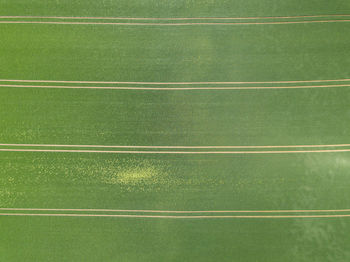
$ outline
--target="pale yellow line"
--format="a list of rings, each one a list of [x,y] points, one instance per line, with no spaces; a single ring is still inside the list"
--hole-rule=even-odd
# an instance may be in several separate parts
[[[15,147],[61,147],[84,148],[131,148],[154,149],[221,149],[228,148],[226,149],[235,148],[253,148],[251,149],[258,148],[312,148],[335,147],[349,147],[350,144],[337,144],[315,145],[278,145],[244,146],[148,146],[126,145],[72,145],[50,144],[12,144],[0,143],[0,146]]]
[[[114,209],[68,209],[46,208],[0,208],[0,210],[5,211],[57,211],[62,212],[60,211],[83,212],[113,212],[136,213],[184,213],[188,214],[195,213],[309,213],[340,212],[350,212],[350,209],[316,210],[221,210],[191,211],[187,211],[165,210],[136,210]]]
[[[62,217],[105,217],[136,218],[157,218],[180,219],[207,219],[240,218],[339,218],[350,217],[350,214],[325,215],[267,215],[261,216],[263,215],[253,216],[242,215],[234,216],[168,216],[170,215],[165,216],[161,215],[157,216],[151,215],[118,215],[96,214],[40,214],[18,213],[0,213],[0,216],[39,216]]]
[[[350,79],[343,79],[321,80],[314,80],[280,81],[266,81],[244,82],[189,82],[133,82],[111,81],[76,81],[54,80],[24,80],[4,79],[0,79],[0,82],[16,82],[39,83],[66,83],[89,84],[131,84],[154,85],[195,85],[218,84],[263,84],[286,83],[306,83],[329,82],[346,82],[350,81]]]
[[[350,149],[345,149],[323,150],[307,150],[285,151],[113,151],[91,150],[62,150],[40,149],[0,149],[0,151],[5,152],[48,152],[79,153],[103,153],[126,154],[284,154],[307,153],[327,153],[346,152],[350,152]]]
[[[246,90],[269,89],[298,89],[315,88],[338,87],[350,87],[350,83],[348,84],[328,85],[294,86],[280,86],[272,87],[274,86],[264,87],[176,87],[178,88],[172,87],[108,87],[86,86],[63,86],[31,85],[11,85],[1,84],[0,87],[8,87],[29,88],[41,88],[64,89],[100,89],[123,90],[164,90],[169,91],[174,90],[172,91],[187,90]]]
[[[64,22],[42,21],[0,21],[0,24],[44,24],[67,25],[116,25],[139,26],[182,26],[205,25],[261,25],[284,24],[298,24],[321,23],[327,23],[346,22],[350,22],[350,19],[345,19],[341,20],[326,20],[304,21],[300,21],[278,22],[236,22],[232,23],[228,22],[225,23],[221,22],[214,23],[208,22],[204,22],[182,23],[132,23],[126,22],[128,23],[112,22]]]
[[[0,16],[0,19],[15,19],[19,18],[28,19],[70,19],[93,20],[251,20],[274,19],[286,19],[309,18],[324,18],[331,17],[329,18],[336,17],[349,17],[349,14],[334,14],[330,15],[312,15],[290,16],[278,16],[272,17],[274,16],[260,17],[171,17],[167,18],[161,17],[162,18],[142,17],[85,17],[81,17],[51,16]]]

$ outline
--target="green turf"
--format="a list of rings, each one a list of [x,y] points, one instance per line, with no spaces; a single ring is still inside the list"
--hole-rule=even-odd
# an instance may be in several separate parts
[[[211,0],[166,0],[162,1],[152,0],[103,0],[99,1],[89,0],[78,0],[74,1],[66,0],[0,0],[0,15],[32,15],[75,16],[93,16],[148,17],[238,17],[261,16],[313,15],[342,14],[348,14],[350,10],[350,3],[346,0],[286,0],[282,2],[277,0],[264,1],[258,0],[224,0],[219,2]]]
[[[350,51],[350,30],[349,23],[331,23],[326,24],[257,25],[231,26],[156,27],[148,26],[70,25],[1,25],[2,34],[0,67],[2,78],[15,79],[71,80],[138,81],[183,82],[190,81],[266,81],[336,79],[347,78],[350,59],[347,55]]]
[[[300,155],[206,156],[176,156],[168,155],[152,156],[116,155],[106,154],[43,153],[13,152],[1,155],[1,183],[4,187],[1,191],[1,207],[86,208],[178,210],[226,210],[333,209],[341,209],[345,207],[349,196],[349,165],[347,161],[350,153],[332,153]]]
[[[309,145],[344,144],[350,142],[350,86],[303,89],[247,90],[205,90],[183,91],[54,89],[0,87],[0,143],[36,144],[212,146],[239,145]],[[195,155],[8,152],[0,152],[0,208],[54,208],[182,210],[280,210],[349,209],[350,152],[334,153],[229,155]],[[264,81],[334,79],[350,78],[350,22],[315,24],[163,27],[153,26],[0,24],[0,79],[67,80],[171,82],[196,81]],[[76,217],[29,217],[0,216],[0,261],[217,261],[277,262],[284,261],[346,261],[350,260],[349,243],[349,218],[259,218],[191,219]],[[233,17],[350,14],[350,1],[261,1],[255,0],[221,1],[132,1],[122,0],[84,1],[0,0],[0,15],[152,17]],[[319,83],[272,84],[276,86],[320,85]],[[349,83],[338,81],[321,85]]]
[[[4,88],[0,88],[0,118],[2,129],[0,140],[5,143],[68,144],[109,145],[182,145],[192,146],[201,145],[292,145],[337,144],[347,143],[349,138],[350,120],[349,102],[350,98],[350,87],[323,88],[319,89],[274,90],[231,90],[159,91],[107,90],[76,90],[21,88]]]
[[[5,218],[1,220],[2,232],[0,239],[4,242],[3,246],[6,252],[1,252],[0,257],[3,261],[136,261],[242,261],[246,262],[257,261],[301,261],[305,262],[334,261],[348,261],[349,231],[348,220],[280,220],[242,221],[216,220],[187,221],[120,219],[122,220],[93,218],[84,219],[78,218]]]

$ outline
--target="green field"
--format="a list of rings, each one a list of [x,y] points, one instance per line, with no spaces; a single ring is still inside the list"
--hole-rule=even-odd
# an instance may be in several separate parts
[[[313,262],[350,261],[350,203],[350,1],[297,1],[237,0],[233,1],[191,0],[158,1],[150,0],[77,0],[0,0],[0,261],[218,261],[259,262],[302,261]]]

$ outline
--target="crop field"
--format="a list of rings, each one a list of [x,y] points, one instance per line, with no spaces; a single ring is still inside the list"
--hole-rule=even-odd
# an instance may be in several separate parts
[[[163,0],[0,0],[0,262],[116,261],[121,262],[160,261],[309,262],[350,261],[350,2],[346,0],[271,0]]]

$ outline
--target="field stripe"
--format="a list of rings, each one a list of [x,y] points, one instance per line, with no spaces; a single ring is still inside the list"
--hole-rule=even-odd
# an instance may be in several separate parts
[[[311,153],[331,153],[350,152],[350,149],[318,150],[311,150],[281,151],[114,151],[92,150],[68,150],[34,149],[0,149],[0,152],[45,152],[68,153],[99,153],[122,154],[288,154]]]
[[[313,148],[336,147],[349,147],[350,144],[337,144],[315,145],[262,145],[254,146],[256,145],[248,146],[148,146],[126,145],[73,145],[51,144],[10,144],[0,143],[0,146],[13,147],[61,147],[84,148],[122,148],[157,149],[216,149],[247,148],[257,149],[262,148]]]
[[[113,22],[66,22],[44,21],[0,21],[0,24],[41,24],[64,25],[112,25],[135,26],[184,26],[207,25],[271,25],[294,24],[300,24],[323,23],[333,23],[346,22],[350,22],[350,19],[343,19],[339,20],[326,20],[304,21],[297,21],[263,22],[215,22],[217,23],[212,22],[208,22],[176,23],[147,23]]]
[[[62,20],[67,19],[76,20],[74,19],[87,20],[143,20],[147,21],[158,20],[162,21],[163,20],[222,20],[253,20],[276,19],[287,19],[310,18],[325,18],[330,17],[328,18],[339,17],[349,17],[349,14],[333,14],[329,15],[311,15],[289,16],[277,16],[255,17],[171,17],[167,18],[163,17],[153,17],[155,18],[149,17],[92,17],[76,16],[78,17],[72,16],[68,17],[64,16],[0,16],[0,19],[19,19],[17,18],[24,19],[57,19]]]
[[[222,82],[141,82],[109,81],[78,81],[56,80],[28,80],[0,79],[0,82],[13,82],[36,83],[60,83],[93,84],[124,84],[157,85],[195,85],[218,84],[264,84],[287,83],[311,83],[332,82],[349,82],[350,79],[342,79],[320,80],[312,80],[280,81],[250,81]]]
[[[202,216],[204,215],[198,216],[187,216],[151,215],[123,215],[101,214],[47,214],[49,213],[44,214],[22,213],[0,213],[0,216],[36,216],[43,217],[47,216],[52,217],[104,217],[117,218],[115,217],[124,218],[152,218],[175,219],[215,219],[234,218],[238,219],[247,218],[341,218],[350,217],[350,214],[323,215],[255,215],[257,216],[251,215],[244,215],[230,216],[232,215],[224,216]]]
[[[241,87],[243,86],[235,87],[175,87],[118,87],[109,87],[87,86],[58,86],[36,85],[13,85],[1,84],[0,87],[28,88],[34,88],[69,89],[96,89],[127,90],[157,90],[161,91],[167,90],[165,91],[194,90],[247,90],[270,89],[301,89],[318,88],[341,87],[350,87],[350,82],[349,84],[327,85],[292,86],[280,86],[272,87],[274,86],[264,87]]]
[[[47,208],[0,208],[0,211],[56,211],[63,212],[67,211],[76,212],[112,212],[135,213],[181,213],[187,214],[198,213],[324,213],[326,212],[331,213],[346,212],[350,212],[350,209],[339,209],[317,210],[215,210],[197,211],[199,210],[193,211],[187,211],[165,210],[136,210],[114,209],[69,209]]]

